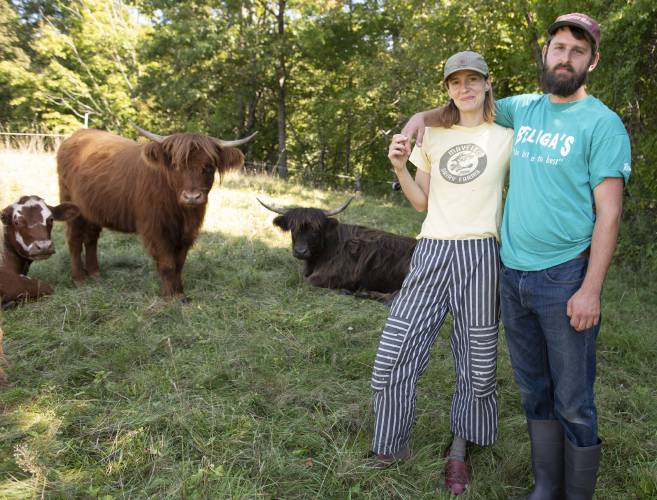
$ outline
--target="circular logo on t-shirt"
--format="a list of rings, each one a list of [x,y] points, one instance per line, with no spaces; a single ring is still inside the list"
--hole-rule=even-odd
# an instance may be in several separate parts
[[[439,168],[442,177],[449,182],[457,184],[461,184],[471,182],[483,173],[486,167],[487,161],[487,156],[483,149],[475,144],[470,143],[455,146],[446,151],[440,159]]]

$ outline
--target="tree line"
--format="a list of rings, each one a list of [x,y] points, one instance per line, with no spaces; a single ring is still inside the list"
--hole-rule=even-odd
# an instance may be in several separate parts
[[[654,209],[657,202],[657,180],[652,167],[657,161],[657,88],[653,70],[657,65],[657,4],[651,0],[538,1],[534,0],[473,0],[466,2],[401,0],[0,0],[0,126],[9,131],[34,130],[36,126],[51,132],[69,133],[88,120],[90,126],[132,136],[130,120],[162,134],[181,130],[198,131],[227,139],[260,132],[246,152],[249,159],[270,164],[280,176],[323,185],[338,184],[369,190],[393,179],[386,156],[388,141],[413,112],[440,104],[447,99],[441,81],[444,60],[455,51],[470,49],[483,53],[492,70],[496,96],[539,91],[540,51],[547,27],[560,12],[585,11],[602,22],[602,62],[591,75],[589,91],[621,115],[633,140],[634,174],[627,196],[644,209]]]

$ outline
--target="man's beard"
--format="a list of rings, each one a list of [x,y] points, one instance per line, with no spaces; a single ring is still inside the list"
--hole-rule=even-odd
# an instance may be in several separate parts
[[[588,71],[585,70],[578,74],[570,64],[559,64],[550,69],[544,62],[541,81],[544,91],[562,97],[567,97],[573,95],[587,80]],[[569,77],[564,73],[557,75],[556,70],[562,68],[568,69],[571,73]]]

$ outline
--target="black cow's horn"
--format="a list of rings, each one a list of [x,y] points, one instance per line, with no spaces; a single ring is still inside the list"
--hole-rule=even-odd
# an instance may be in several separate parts
[[[144,129],[131,122],[130,121],[131,126],[135,128],[140,134],[154,141],[158,142],[162,142],[169,136],[164,136],[156,134],[155,134]]]
[[[333,210],[325,210],[323,211],[326,216],[332,216],[336,215],[340,213],[346,209],[353,199],[353,197],[352,196],[345,204],[338,208]]]
[[[288,209],[283,209],[272,207],[266,204],[258,198],[256,196],[256,198],[261,205],[267,209],[273,212],[277,213],[281,215],[285,215],[287,213]]]
[[[251,140],[258,132],[254,132],[254,133],[244,138],[236,140],[228,141],[222,139],[214,138],[218,145],[225,148],[230,147],[236,147],[244,144]]]

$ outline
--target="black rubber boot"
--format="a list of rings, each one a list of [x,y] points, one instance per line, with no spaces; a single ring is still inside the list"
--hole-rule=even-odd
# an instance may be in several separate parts
[[[566,438],[564,438],[565,446],[565,486],[566,500],[592,500],[596,484],[601,454],[601,440],[597,445],[586,447],[578,447],[574,445]]]
[[[531,456],[535,482],[533,491],[528,495],[523,497],[515,497],[516,500],[563,500],[564,496],[564,439],[563,429],[558,420],[528,420],[528,428],[531,445]]]

